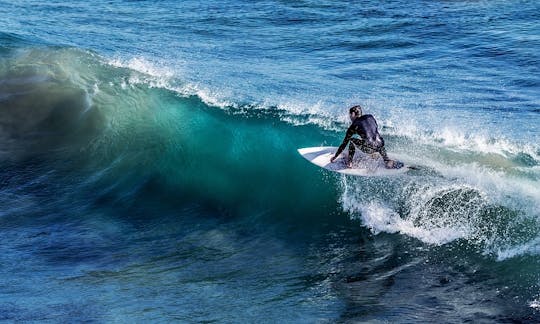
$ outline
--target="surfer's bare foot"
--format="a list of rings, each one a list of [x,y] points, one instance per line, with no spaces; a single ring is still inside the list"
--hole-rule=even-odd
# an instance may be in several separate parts
[[[393,169],[395,166],[395,161],[391,160],[389,160],[385,162],[385,165],[387,169]]]
[[[352,168],[353,166],[352,161],[350,161],[347,163],[347,167],[349,168]]]

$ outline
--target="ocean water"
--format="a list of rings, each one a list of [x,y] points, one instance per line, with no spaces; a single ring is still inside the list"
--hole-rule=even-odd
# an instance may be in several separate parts
[[[0,320],[28,322],[409,322],[540,322],[540,4],[536,1],[227,1],[8,1],[0,0]],[[295,150],[302,147],[340,144],[347,125],[347,108],[358,103],[377,118],[390,156],[420,167],[398,177],[358,178],[325,172],[302,159]]]

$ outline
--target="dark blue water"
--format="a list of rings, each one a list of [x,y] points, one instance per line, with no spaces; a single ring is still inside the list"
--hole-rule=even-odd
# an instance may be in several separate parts
[[[179,2],[103,1],[65,3],[30,1],[20,3],[0,1],[0,278],[0,319],[10,321],[169,322],[173,321],[278,322],[465,322],[540,322],[540,26],[540,5],[533,1],[368,1],[357,4],[334,1]],[[355,178],[324,172],[302,159],[295,151],[301,147],[339,144],[347,125],[347,107],[358,103],[377,118],[390,156],[420,167],[396,178]]]

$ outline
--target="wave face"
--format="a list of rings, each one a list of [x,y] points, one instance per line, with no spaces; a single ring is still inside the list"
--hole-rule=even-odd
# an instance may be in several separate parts
[[[77,4],[34,3],[33,7],[0,2],[0,11],[9,18],[0,24],[0,258],[9,291],[0,292],[6,304],[0,307],[0,319],[20,321],[54,320],[141,321],[169,318],[183,321],[256,320],[264,313],[271,322],[286,319],[302,321],[413,321],[445,318],[451,321],[522,321],[538,319],[540,247],[540,115],[538,111],[538,43],[535,35],[538,4],[447,3],[407,4],[272,3],[263,1],[248,7],[226,2],[209,6],[194,2],[165,3],[143,3]],[[419,167],[399,177],[357,178],[328,173],[306,162],[295,151],[301,147],[339,144],[347,124],[344,108],[358,102],[377,118],[390,156]],[[268,7],[281,13],[277,16],[268,14]]]
[[[296,147],[299,139],[307,140],[314,145],[321,139],[315,127],[305,127],[305,133],[298,139],[294,128],[279,119],[279,112],[235,115],[207,105],[198,97],[181,95],[163,88],[156,88],[142,81],[148,76],[135,71],[112,66],[94,54],[73,49],[34,49],[7,59],[6,68],[2,73],[2,83],[7,85],[2,91],[2,136],[3,158],[5,162],[27,160],[34,158],[77,160],[77,172],[84,172],[96,183],[122,178],[137,182],[149,181],[146,177],[155,178],[164,192],[174,192],[173,197],[192,196],[232,207],[242,200],[259,208],[276,208],[284,212],[295,205],[289,198],[274,190],[281,188],[315,199],[326,196],[333,189],[303,191],[315,185],[308,175],[314,170],[306,170],[304,163],[297,158]],[[293,183],[290,179],[303,179]],[[123,190],[133,189],[131,184]]]
[[[521,219],[515,226],[529,228],[534,240],[539,232],[530,229],[538,218],[540,191],[535,187],[540,176],[538,148],[532,145],[513,146],[503,140],[489,142],[478,138],[454,139],[455,132],[434,134],[421,140],[413,130],[406,135],[389,127],[385,130],[393,155],[421,168],[405,177],[370,180],[347,177],[321,181],[296,153],[296,148],[324,143],[339,143],[339,134],[309,122],[309,115],[295,115],[285,109],[244,106],[210,106],[199,97],[186,93],[186,89],[147,73],[127,68],[88,52],[68,49],[30,49],[7,58],[2,71],[2,152],[4,161],[17,161],[36,157],[76,159],[96,184],[103,179],[127,178],[155,179],[164,192],[175,192],[174,196],[196,197],[226,207],[252,205],[256,209],[274,209],[284,213],[293,208],[309,208],[312,199],[332,206],[336,193],[341,197],[339,206],[353,216],[361,214],[365,223],[375,231],[403,232],[431,244],[443,244],[461,238],[490,243],[485,251],[505,259],[515,243],[528,237],[506,237],[490,236],[493,217],[502,218],[500,230]],[[309,202],[302,206],[289,198],[299,195]],[[297,126],[303,120],[307,125]]]

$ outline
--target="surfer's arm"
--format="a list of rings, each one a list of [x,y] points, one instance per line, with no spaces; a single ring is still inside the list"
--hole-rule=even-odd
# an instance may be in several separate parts
[[[354,131],[352,125],[347,131],[344,139],[342,143],[339,147],[331,161],[332,162],[339,156],[346,147],[348,143],[354,134]]]

